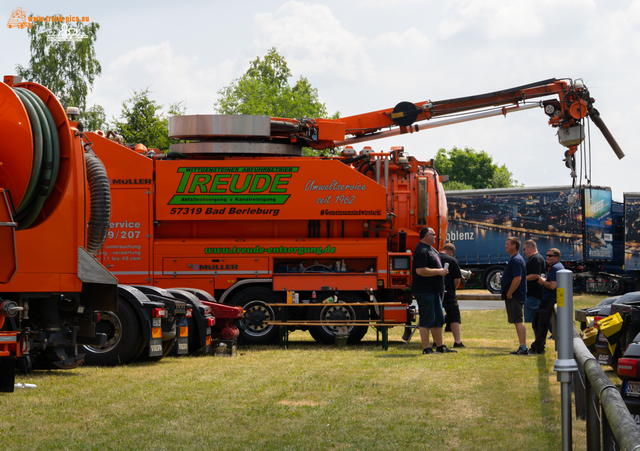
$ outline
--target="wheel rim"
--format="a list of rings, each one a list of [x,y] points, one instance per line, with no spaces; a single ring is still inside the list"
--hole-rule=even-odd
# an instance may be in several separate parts
[[[107,342],[105,347],[85,345],[84,347],[87,351],[98,354],[109,352],[118,345],[122,337],[122,325],[118,317],[111,312],[100,311],[101,318],[100,322],[96,325],[96,333],[103,333],[107,335]]]
[[[337,304],[326,306],[322,309],[320,316],[320,321],[328,321],[337,320],[352,321],[357,318],[355,312],[352,307]],[[338,331],[338,326],[322,326],[322,329],[329,334],[335,335]],[[350,333],[354,326],[347,326],[347,332]]]
[[[619,291],[621,282],[619,280],[615,279],[611,279],[609,282],[609,290],[606,292],[609,294],[615,294]]]
[[[244,329],[246,334],[256,337],[264,336],[270,332],[274,327],[263,323],[266,321],[271,321],[275,320],[275,315],[273,310],[268,305],[261,301],[253,301],[245,305],[245,317],[241,325]]]
[[[488,282],[491,288],[497,292],[501,291],[501,280],[500,282],[501,274],[497,271],[489,275],[489,276]]]

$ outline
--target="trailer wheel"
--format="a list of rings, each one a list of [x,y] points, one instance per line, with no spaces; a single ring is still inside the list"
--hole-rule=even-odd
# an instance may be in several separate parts
[[[327,321],[334,320],[369,320],[369,312],[367,307],[342,305],[340,303],[323,304],[317,307],[310,307],[308,311],[308,319],[321,320]],[[335,335],[338,331],[337,326],[315,326],[309,328],[309,332],[316,341],[320,343],[329,344],[335,343]],[[361,341],[368,331],[368,326],[348,326],[347,331],[349,335],[348,342],[353,344]],[[356,303],[360,300],[349,294],[339,294],[339,300],[345,303]]]
[[[243,330],[244,340],[247,344],[269,344],[277,341],[279,334],[279,327],[264,324],[264,321],[272,321],[277,320],[279,316],[270,304],[282,302],[281,299],[270,290],[263,287],[251,287],[240,292],[232,298],[230,302],[232,305],[241,306],[245,311],[244,319],[240,323],[240,329]]]
[[[86,354],[85,359],[85,363],[91,365],[110,366],[122,364],[129,364],[134,360],[141,346],[143,339],[139,322],[136,313],[130,305],[119,297],[118,302],[118,313],[104,311],[100,312],[101,320],[96,326],[97,332],[107,334],[107,343],[105,347],[96,346],[82,345]]]
[[[485,271],[484,276],[484,281],[483,285],[487,288],[490,293],[495,294],[501,294],[501,281],[502,273],[505,267],[499,266],[492,266]]]
[[[606,286],[607,286],[606,293],[611,296],[623,294],[625,287],[625,283],[623,280],[616,278],[611,278],[609,282]]]

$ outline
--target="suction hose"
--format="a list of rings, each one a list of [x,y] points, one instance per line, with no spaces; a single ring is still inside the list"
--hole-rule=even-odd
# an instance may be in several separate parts
[[[55,184],[59,170],[60,154],[59,139],[55,122],[49,110],[41,99],[29,90],[22,88],[13,88],[23,104],[28,115],[34,139],[34,155],[31,176],[24,198],[17,207],[14,218],[18,225],[16,230],[22,230],[31,226],[37,218],[41,211],[44,204],[51,193]]]
[[[86,152],[85,157],[91,204],[88,227],[87,250],[90,254],[95,256],[102,247],[107,237],[110,222],[111,200],[109,182],[105,168],[103,164],[93,152]]]

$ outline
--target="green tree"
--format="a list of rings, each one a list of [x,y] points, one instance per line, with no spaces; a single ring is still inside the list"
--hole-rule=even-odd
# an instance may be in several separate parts
[[[283,56],[279,55],[276,48],[271,48],[263,59],[258,57],[250,63],[250,67],[242,77],[233,81],[230,85],[218,91],[220,98],[215,102],[214,109],[218,114],[266,115],[272,117],[277,117],[298,119],[307,118],[329,118],[325,104],[319,101],[317,89],[312,86],[306,77],[301,77],[292,88],[289,84],[289,79],[292,75]],[[327,155],[331,152],[327,150],[318,151],[311,148],[303,148],[303,155]],[[336,112],[330,118],[334,119],[339,118],[340,113]]]
[[[96,104],[91,107],[87,109],[81,118],[85,131],[93,131],[100,130],[107,131],[108,125],[106,119],[106,114],[103,107]]]
[[[30,59],[28,67],[16,66],[17,74],[27,81],[39,83],[51,90],[65,107],[76,106],[84,113],[86,106],[86,98],[93,85],[95,78],[101,74],[101,66],[96,57],[94,46],[100,26],[94,22],[88,23],[76,22],[69,24],[62,21],[51,22],[39,21],[32,21],[32,27],[28,31],[30,38]]]
[[[454,147],[449,151],[441,148],[438,152],[435,159],[435,167],[440,174],[449,175],[449,181],[444,184],[445,190],[464,189],[505,188],[520,186],[517,181],[513,179],[513,174],[507,169],[505,165],[499,166],[494,162],[492,157],[484,151],[479,151],[469,148],[462,149]]]
[[[272,47],[264,58],[258,57],[250,63],[250,67],[244,75],[238,79],[233,80],[230,85],[218,91],[220,98],[215,102],[214,109],[218,114],[266,115],[271,117],[294,118],[326,118],[328,114],[325,104],[319,101],[317,88],[312,87],[307,78],[301,76],[292,88],[289,83],[291,73],[283,56],[279,55],[276,49]],[[340,117],[337,111],[332,117]]]
[[[469,190],[474,188],[472,186],[462,182],[459,182],[451,180],[444,183],[443,187],[445,191]]]
[[[171,143],[175,142],[168,137],[168,116],[185,114],[184,102],[170,103],[167,115],[162,112],[163,106],[148,97],[150,92],[148,88],[140,91],[135,91],[132,97],[123,102],[120,120],[113,119],[113,127],[118,134],[122,135],[124,142],[131,144],[143,143],[147,148],[157,148],[163,151],[168,151]]]

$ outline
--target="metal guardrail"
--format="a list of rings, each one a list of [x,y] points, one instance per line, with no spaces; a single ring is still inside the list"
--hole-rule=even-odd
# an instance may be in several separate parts
[[[587,451],[611,450],[640,451],[640,430],[633,419],[620,394],[617,387],[611,382],[592,353],[588,350],[574,324],[573,331],[573,345],[575,358],[579,368],[574,377],[576,418],[586,419]]]

